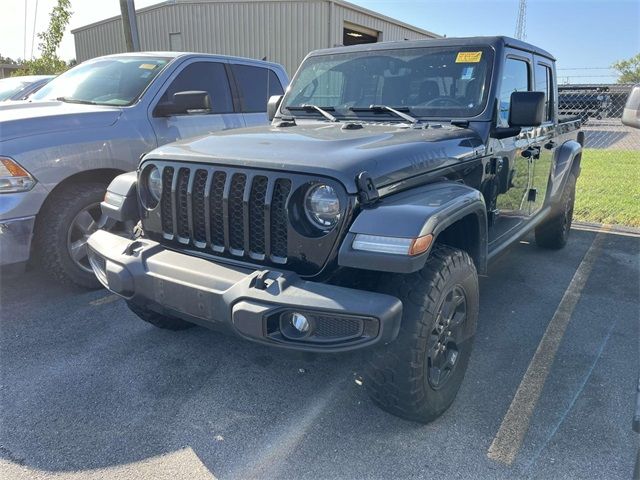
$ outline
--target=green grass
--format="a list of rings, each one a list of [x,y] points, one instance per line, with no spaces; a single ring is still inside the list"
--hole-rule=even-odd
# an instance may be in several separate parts
[[[582,155],[581,167],[582,171],[577,183],[577,189],[574,213],[574,220],[579,221],[640,227],[640,151],[585,149]]]

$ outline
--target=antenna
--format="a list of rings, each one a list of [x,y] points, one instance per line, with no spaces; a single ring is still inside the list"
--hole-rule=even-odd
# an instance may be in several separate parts
[[[517,39],[524,40],[526,39],[526,0],[519,0],[519,6],[518,15],[515,32],[515,36]]]

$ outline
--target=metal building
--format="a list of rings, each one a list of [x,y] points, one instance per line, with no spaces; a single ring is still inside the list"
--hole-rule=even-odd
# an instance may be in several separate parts
[[[440,38],[437,34],[418,28],[341,0],[171,0],[136,11],[141,51],[187,51],[226,54],[273,61],[283,64],[290,75],[294,73],[304,56],[312,50],[343,45],[408,39]],[[72,30],[75,40],[76,58],[79,62],[98,56],[126,51],[121,18],[118,16]]]

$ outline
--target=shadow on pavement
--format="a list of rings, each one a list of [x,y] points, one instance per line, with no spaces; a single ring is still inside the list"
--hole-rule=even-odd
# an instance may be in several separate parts
[[[281,477],[424,477],[436,472],[448,476],[509,477],[515,471],[486,459],[486,451],[546,326],[595,234],[574,230],[568,249],[548,253],[528,243],[519,244],[492,266],[489,278],[482,281],[481,316],[475,349],[465,382],[453,407],[440,419],[427,426],[408,423],[377,410],[355,380],[361,365],[360,355],[311,356],[271,349],[197,327],[183,332],[160,331],[138,320],[120,300],[105,299],[106,291],[88,292],[57,285],[37,270],[2,282],[1,297],[1,457],[12,463],[47,472],[74,472],[123,466],[190,447],[209,471],[218,478]],[[638,238],[612,237],[610,248],[620,250],[618,263],[627,261],[626,251],[638,249]],[[623,274],[637,276],[637,262]],[[175,476],[189,478],[189,470]]]

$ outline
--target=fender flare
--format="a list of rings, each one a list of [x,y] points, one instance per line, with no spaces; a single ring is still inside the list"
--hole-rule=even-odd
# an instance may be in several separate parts
[[[563,143],[555,152],[555,160],[553,170],[553,180],[551,186],[551,190],[549,198],[552,205],[559,200],[570,173],[574,168],[578,168],[577,175],[580,173],[579,169],[580,165],[575,163],[576,158],[580,159],[582,152],[582,146],[580,142],[575,140],[570,140]]]
[[[480,274],[486,272],[488,235],[486,206],[482,195],[478,190],[462,184],[453,182],[439,182],[403,192],[397,193],[382,199],[371,208],[362,210],[355,219],[341,245],[338,256],[339,266],[378,271],[401,273],[411,273],[423,268],[428,257],[430,249],[421,255],[412,256],[353,250],[352,245],[357,234],[362,234],[391,237],[415,238],[430,234],[435,238],[432,244],[436,242],[439,235],[449,227],[464,218],[470,217],[476,230],[468,238],[475,238],[473,248],[468,252],[472,257]]]

